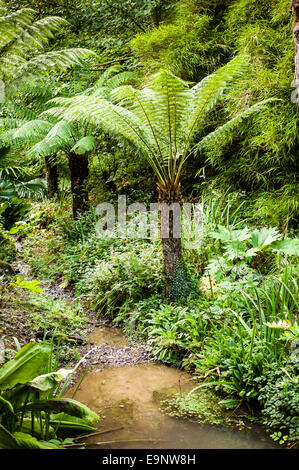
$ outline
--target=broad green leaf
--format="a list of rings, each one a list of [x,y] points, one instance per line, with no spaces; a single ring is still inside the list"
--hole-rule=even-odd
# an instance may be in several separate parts
[[[7,429],[5,429],[0,423],[0,449],[18,449],[19,447],[15,439]]]
[[[26,345],[16,354],[15,358],[6,363],[0,370],[0,390],[5,390],[13,388],[16,384],[25,384],[45,371],[45,367],[52,351],[52,345],[44,343],[31,342]]]
[[[78,141],[71,150],[71,152],[73,152],[79,155],[81,155],[86,153],[92,151],[95,147],[96,142],[94,137],[92,136],[85,136]]]
[[[60,369],[60,370],[50,373],[41,375],[28,382],[26,385],[37,389],[43,391],[47,391],[55,388],[66,378],[75,371],[73,370],[75,369]]]
[[[24,418],[22,424],[21,432],[31,434],[32,429],[32,422],[30,418]],[[32,435],[38,439],[41,439],[43,437],[42,432],[40,425],[40,421],[39,420],[35,420],[34,425],[34,431]],[[55,438],[56,434],[55,430],[53,426],[49,426],[48,433],[49,438]],[[45,424],[44,420],[43,419],[42,424],[44,428]]]
[[[55,413],[63,412],[72,416],[76,416],[85,420],[92,423],[99,420],[99,416],[87,407],[86,405],[82,404],[75,400],[67,398],[62,398],[58,399],[40,400],[39,401],[28,403],[26,406],[26,411],[36,411],[38,410],[48,412],[46,411],[51,411]]]
[[[0,396],[0,411],[3,406],[7,411],[8,411],[13,414],[14,413],[14,409],[12,404],[8,399],[7,401],[4,397]]]
[[[244,241],[250,238],[250,234],[248,229],[247,228],[240,230],[231,230],[222,225],[218,225],[217,230],[216,232],[211,232],[210,235],[214,238],[228,242],[229,241],[235,241],[239,242]]]
[[[58,434],[60,430],[67,429],[75,431],[86,432],[91,432],[96,430],[97,429],[87,423],[84,419],[73,416],[68,415],[64,413],[60,413],[60,414],[55,415],[55,419],[50,419],[50,424],[55,427],[57,434]]]
[[[274,251],[280,252],[280,251],[290,256],[299,256],[299,238],[293,239],[286,238],[286,239],[274,242],[271,246],[271,249]]]
[[[41,449],[56,449],[59,447],[54,444],[46,441],[39,441],[34,437],[29,434],[20,432],[17,432],[12,435],[16,442],[19,448]]]
[[[273,243],[275,241],[281,238],[282,236],[278,231],[276,228],[269,228],[265,227],[259,230],[257,229],[253,231],[251,235],[250,242],[253,248],[257,248],[261,250]]]

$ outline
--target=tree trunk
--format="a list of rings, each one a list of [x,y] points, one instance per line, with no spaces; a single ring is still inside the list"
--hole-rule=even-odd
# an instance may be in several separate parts
[[[294,17],[293,26],[293,35],[295,46],[295,69],[294,84],[296,88],[296,102],[298,105],[299,89],[299,0],[292,0],[291,3],[291,10]]]
[[[45,159],[46,175],[48,197],[53,198],[57,193],[58,195],[58,173],[57,164],[55,161],[55,156],[50,157],[46,155]]]
[[[160,25],[162,9],[162,5],[158,5],[152,9],[151,17],[152,23],[154,27],[158,27]]]
[[[158,183],[158,199],[161,218],[161,236],[164,265],[164,269],[166,285],[166,295],[170,298],[172,284],[175,277],[178,264],[182,256],[181,233],[181,219],[182,197],[180,190],[180,184],[165,184]]]
[[[87,181],[89,173],[88,160],[88,155],[80,155],[73,153],[69,153],[68,157],[70,173],[71,185],[73,217],[75,219],[77,219],[81,213],[87,210],[88,206],[88,198]]]

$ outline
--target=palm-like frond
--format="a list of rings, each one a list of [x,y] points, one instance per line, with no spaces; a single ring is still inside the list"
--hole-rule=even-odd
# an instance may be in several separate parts
[[[85,136],[77,141],[73,148],[70,151],[79,155],[82,155],[86,153],[90,152],[95,148],[96,142],[94,136]]]
[[[219,69],[213,74],[203,79],[203,81],[193,87],[190,91],[189,110],[188,108],[187,119],[184,125],[185,131],[185,141],[186,149],[190,145],[193,135],[200,123],[205,117],[216,105],[223,94],[229,82],[231,82],[241,75],[244,70],[248,65],[248,57],[245,55],[240,55],[231,60],[229,63]]]
[[[22,126],[26,121],[21,119],[11,118],[0,118],[0,130],[7,130],[16,129]]]
[[[3,16],[0,17],[0,50],[4,48],[9,42],[13,40],[17,37],[21,35],[25,28],[30,26],[34,20],[35,15],[35,11],[31,9],[24,8],[10,14],[4,14],[7,10],[2,8],[1,13]]]
[[[65,71],[69,68],[75,66],[82,66],[83,64],[93,53],[87,49],[79,48],[57,51],[51,51],[44,54],[40,54],[28,60],[19,60],[18,69],[13,78],[6,84],[6,91],[8,94],[12,94],[22,86],[29,88],[38,81],[42,80],[50,73]]]
[[[195,153],[200,150],[215,144],[217,145],[221,144],[222,145],[227,142],[232,140],[233,132],[237,129],[239,129],[243,121],[253,115],[261,111],[267,104],[279,100],[275,98],[269,98],[258,103],[248,108],[244,111],[233,118],[206,136],[198,143],[192,148]]]
[[[95,54],[91,51],[81,48],[58,51],[51,51],[46,53],[42,53],[51,38],[67,24],[67,21],[62,18],[53,16],[49,16],[35,21],[36,12],[30,9],[25,8],[12,13],[4,15],[0,17],[0,79],[4,80],[6,94],[12,94],[21,86],[30,86],[38,80],[40,80],[50,72],[64,71],[69,67],[81,65],[89,57]]]
[[[6,101],[4,106],[3,104],[2,109],[3,112],[4,110],[4,115],[7,114],[11,116],[16,119],[24,120],[28,121],[29,120],[37,119],[38,118],[38,114],[28,107],[21,104],[13,100],[10,101]]]
[[[115,88],[119,87],[125,83],[132,82],[136,77],[136,73],[132,71],[125,71],[122,66],[118,65],[113,65],[107,69],[100,75],[99,79],[95,82],[93,86],[85,90],[84,94],[88,96],[97,96],[102,98],[109,99],[111,93]]]
[[[15,184],[14,188],[16,193],[19,198],[23,198],[39,200],[40,199],[45,195],[47,187],[45,181],[39,178],[35,178],[28,181],[21,181]]]
[[[215,106],[223,95],[226,86],[241,74],[248,62],[246,56],[239,56],[213,74],[207,77],[200,83],[190,88],[187,83],[167,71],[162,71],[151,77],[148,85],[142,89],[138,90],[129,85],[119,87],[110,93],[111,103],[106,99],[96,97],[91,94],[87,96],[82,95],[69,99],[59,98],[51,101],[57,106],[45,112],[53,116],[72,121],[88,122],[99,126],[106,131],[125,139],[146,155],[160,182],[169,182],[178,183],[183,164],[190,152],[196,133],[208,114]],[[227,126],[215,133],[211,139],[233,131],[245,118],[258,111],[266,102],[244,112],[241,116],[230,121]]]
[[[105,130],[115,135],[121,135],[138,148],[154,156],[155,152],[151,133],[148,128],[144,126],[142,120],[133,112],[121,106],[112,103],[102,98],[81,95],[73,98],[56,98],[50,101],[60,107],[51,108],[42,114],[48,117],[48,115],[63,118],[67,121],[84,121],[96,126],[100,126]]]
[[[65,120],[61,120],[54,125],[52,125],[50,130],[45,136],[29,149],[30,150],[26,153],[30,156],[39,156],[39,157],[52,155],[62,150],[67,151],[71,149],[75,142],[77,134],[75,129],[73,125]]]
[[[45,120],[37,119],[25,123],[16,130],[13,135],[14,142],[20,142],[24,145],[32,144],[38,142],[47,135],[52,128],[53,124]]]
[[[13,200],[16,198],[24,198],[38,200],[42,199],[45,194],[46,190],[46,186],[44,181],[38,178],[36,178],[26,181],[20,181],[4,179],[0,180],[0,200],[7,201]]]

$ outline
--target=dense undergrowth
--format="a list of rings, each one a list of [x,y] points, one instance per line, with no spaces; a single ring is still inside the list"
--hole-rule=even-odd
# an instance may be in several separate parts
[[[281,432],[292,446],[298,438],[298,395],[296,391],[298,376],[298,360],[296,347],[298,340],[297,312],[298,308],[298,239],[285,237],[275,228],[250,226],[243,221],[239,198],[233,195],[227,197],[223,203],[226,210],[218,211],[221,196],[215,193],[203,200],[202,225],[196,226],[194,233],[201,241],[197,249],[184,251],[184,263],[192,279],[187,298],[170,304],[164,293],[160,243],[140,240],[99,239],[94,232],[94,215],[89,213],[72,223],[64,210],[59,218],[54,218],[55,204],[37,204],[27,224],[19,225],[18,237],[22,240],[24,260],[31,266],[34,277],[56,280],[61,286],[73,285],[76,290],[76,294],[100,316],[108,317],[123,327],[130,337],[147,342],[154,358],[190,371],[198,378],[198,387],[211,388],[220,393],[221,403],[231,410],[245,405],[253,412],[259,412],[260,418],[274,438]],[[42,299],[37,298],[34,303],[42,304]]]
[[[244,405],[264,423],[274,439],[293,447],[298,446],[298,253],[298,186],[296,181],[298,145],[298,109],[293,101],[294,44],[290,25],[289,0],[190,0],[143,2],[115,0],[117,10],[107,1],[42,2],[0,0],[3,29],[0,34],[0,78],[8,83],[5,103],[0,100],[0,276],[1,299],[0,328],[5,332],[6,358],[17,362],[16,350],[31,340],[47,361],[32,369],[23,386],[32,398],[32,382],[39,374],[48,372],[55,387],[63,378],[50,365],[54,349],[42,340],[46,331],[51,332],[66,362],[81,359],[71,339],[85,334],[88,320],[80,305],[120,325],[131,338],[146,342],[155,359],[189,370],[196,377],[198,390],[211,389],[218,394],[220,405],[233,412]],[[141,201],[147,205],[156,198],[157,184],[141,146],[135,145],[130,125],[126,140],[119,130],[125,128],[124,121],[113,121],[111,102],[105,119],[111,125],[105,128],[102,116],[104,108],[94,114],[94,122],[76,121],[79,112],[89,117],[95,109],[84,108],[93,98],[99,107],[102,98],[117,100],[117,85],[134,83],[134,94],[147,107],[148,90],[141,94],[150,77],[162,68],[163,87],[170,79],[181,118],[192,100],[182,100],[197,82],[215,80],[212,97],[202,89],[205,108],[196,131],[187,164],[180,168],[179,200],[200,204],[200,220],[191,224],[183,233],[183,256],[171,286],[171,302],[165,293],[161,239],[99,238],[95,231],[97,203],[105,201],[116,203],[119,195],[126,195],[128,203]],[[32,410],[32,419],[23,423],[27,399],[19,405],[13,382],[11,396],[1,385],[7,366],[0,370],[0,421],[5,428],[0,437],[14,448],[22,446],[25,432],[39,419],[40,423],[28,445],[43,446],[52,437],[54,446],[63,446],[63,436],[54,432],[55,418],[48,408]],[[159,129],[155,137],[162,157],[160,170],[171,173],[181,156],[172,146],[173,135],[184,134],[168,101],[157,94],[159,114],[149,105],[145,121],[150,116]],[[42,292],[42,280],[73,290],[76,301],[58,300]],[[201,411],[195,393],[185,400],[173,399],[171,411],[175,414]],[[84,104],[74,114],[60,114],[62,108],[49,110],[54,98],[60,107],[74,97]],[[75,221],[71,215],[71,202],[82,196],[82,215]],[[71,172],[78,158],[85,162],[85,182]],[[231,66],[233,78],[220,67],[244,57],[242,72]],[[27,83],[21,73],[21,88],[12,80],[22,63],[31,78]],[[251,106],[269,99],[271,103],[242,120]],[[25,13],[23,21],[14,23],[22,7],[29,5],[38,10]],[[30,265],[30,278],[18,273],[18,261]],[[143,113],[133,100],[133,127]],[[201,147],[194,145],[213,134],[212,144]],[[58,398],[49,383],[45,399]],[[132,117],[131,111],[118,107],[119,115]],[[151,136],[152,127],[143,126],[141,135]],[[93,421],[96,417],[80,407],[82,415]],[[61,16],[70,21],[67,34]],[[89,424],[77,421],[78,427],[90,429]],[[61,18],[43,18],[51,13]],[[31,33],[23,35],[22,26]],[[160,151],[159,137],[165,149]],[[126,96],[123,88],[118,96]]]

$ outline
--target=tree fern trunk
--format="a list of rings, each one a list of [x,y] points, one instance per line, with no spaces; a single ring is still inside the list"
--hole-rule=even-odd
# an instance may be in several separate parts
[[[164,265],[164,269],[166,285],[166,293],[169,298],[171,295],[171,289],[176,272],[177,267],[182,255],[181,234],[180,216],[182,204],[182,198],[179,184],[177,185],[169,183],[164,184],[158,183],[159,204],[161,217],[161,236]]]
[[[81,213],[87,210],[88,206],[88,200],[87,181],[89,173],[88,160],[88,155],[79,155],[74,153],[70,153],[68,157],[69,163],[70,174],[71,184],[73,217],[75,219],[77,219]]]
[[[291,9],[294,16],[293,29],[293,34],[295,46],[295,85],[297,93],[296,95],[298,100],[299,92],[299,0],[292,0],[291,3]]]
[[[55,194],[58,194],[58,172],[57,165],[55,161],[53,156],[52,157],[46,156],[45,158],[46,176],[47,184],[48,196],[51,198],[55,196]]]
[[[154,27],[158,27],[160,25],[161,17],[162,6],[160,5],[158,5],[154,7],[151,14],[152,23]]]

